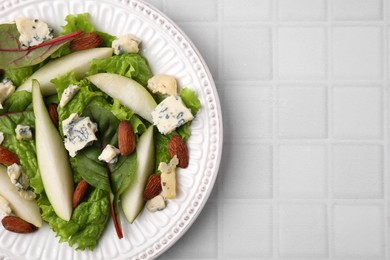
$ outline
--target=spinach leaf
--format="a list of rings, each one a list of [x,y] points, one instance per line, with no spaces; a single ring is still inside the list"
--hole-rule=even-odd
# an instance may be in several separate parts
[[[19,38],[20,34],[17,29],[16,24],[0,24],[0,34],[2,35],[2,39],[0,42],[0,68],[17,68],[31,66],[35,65],[42,62],[47,58],[54,52],[66,43],[69,42],[78,36],[82,32],[80,31],[74,32],[42,43],[38,45],[25,49],[22,49],[20,45]]]
[[[107,191],[109,195],[111,213],[117,234],[119,238],[123,237],[120,223],[119,206],[119,197],[128,186],[133,178],[137,168],[136,154],[125,157],[121,157],[116,164],[107,164],[99,160],[98,157],[107,144],[117,146],[117,131],[119,124],[119,120],[107,109],[109,106],[100,101],[92,101],[83,112],[82,116],[87,116],[98,125],[98,142],[94,142],[93,145],[79,152],[75,157],[78,170],[82,178],[86,180],[90,185]]]

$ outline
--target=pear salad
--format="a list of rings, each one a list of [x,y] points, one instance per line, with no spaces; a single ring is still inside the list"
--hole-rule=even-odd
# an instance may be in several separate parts
[[[0,25],[0,150],[0,218],[5,232],[28,233],[34,232],[46,222],[59,238],[59,242],[66,242],[77,250],[94,250],[111,216],[119,240],[123,236],[120,209],[124,214],[128,223],[132,224],[144,208],[153,212],[164,209],[171,200],[177,198],[176,169],[189,167],[189,155],[186,143],[191,134],[190,125],[200,108],[200,102],[194,90],[188,87],[180,88],[174,75],[153,74],[145,57],[140,54],[142,40],[130,32],[118,37],[96,30],[87,13],[67,16],[61,32],[55,33],[45,21],[32,18],[18,18],[12,22]]]

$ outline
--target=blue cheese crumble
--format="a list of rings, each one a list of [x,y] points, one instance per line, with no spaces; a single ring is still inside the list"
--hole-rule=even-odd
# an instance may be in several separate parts
[[[185,105],[182,100],[179,96],[171,95],[163,100],[151,113],[153,124],[156,125],[160,133],[165,134],[169,134],[177,128],[189,121],[190,121],[194,118],[191,112]]]
[[[15,20],[17,28],[20,34],[19,38],[20,44],[22,49],[26,49],[30,47],[38,45],[44,42],[53,38],[53,30],[44,22],[37,19],[17,18]]]
[[[125,53],[138,53],[139,51],[139,46],[141,43],[141,39],[132,34],[128,33],[123,35],[117,39],[112,42],[112,47],[114,50],[114,54],[119,55]]]
[[[94,141],[97,140],[95,133],[98,129],[97,124],[91,121],[89,117],[78,117],[77,113],[72,113],[68,118],[62,121],[62,127],[65,138],[64,143],[65,147],[68,151],[70,156],[74,157],[78,151],[89,145]]]
[[[176,95],[177,93],[177,82],[175,78],[175,77],[169,75],[163,74],[157,74],[148,80],[147,88],[153,93],[160,95]]]
[[[60,104],[59,104],[62,108],[66,106],[69,102],[77,93],[80,89],[81,88],[77,85],[71,84],[64,90],[61,96]]]
[[[12,82],[8,79],[4,78],[0,83],[0,109],[4,108],[3,107],[3,103],[15,90],[16,89]]]
[[[101,161],[112,164],[117,162],[118,158],[117,158],[120,153],[120,150],[114,146],[109,144],[103,149],[103,150],[101,154],[99,155],[98,159]]]
[[[7,173],[9,177],[11,182],[15,187],[18,191],[20,196],[25,199],[28,200],[32,200],[36,198],[36,194],[33,191],[30,186],[30,182],[28,176],[23,172],[22,168],[17,164],[15,163],[7,167]]]
[[[27,126],[18,124],[15,130],[16,135],[16,139],[18,140],[25,141],[32,140],[32,130],[31,132],[30,126]]]

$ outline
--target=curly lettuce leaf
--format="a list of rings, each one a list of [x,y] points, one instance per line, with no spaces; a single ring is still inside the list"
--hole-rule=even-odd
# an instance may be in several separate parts
[[[83,13],[75,15],[71,14],[66,16],[65,21],[67,22],[63,27],[62,25],[62,30],[61,34],[67,34],[81,30],[85,33],[93,32],[101,36],[103,41],[100,47],[111,47],[112,41],[116,39],[116,37],[111,35],[107,33],[101,32],[96,30],[93,25],[90,21],[90,15],[87,13]],[[68,43],[52,54],[50,58],[57,58],[68,54],[72,52],[72,51],[69,47],[70,44]]]
[[[8,97],[5,101],[3,105],[3,109],[0,109],[0,114],[12,112],[27,111],[32,111],[32,96],[31,92],[23,91],[17,91],[19,92],[15,92]]]
[[[22,111],[20,112],[12,112],[4,114],[0,116],[0,131],[4,133],[4,141],[2,145],[11,151],[18,155],[20,164],[30,180],[30,184],[33,189],[35,193],[40,194],[43,192],[43,186],[39,171],[37,162],[36,157],[36,149],[34,140],[26,141],[20,141],[16,139],[15,129],[18,124],[27,125],[34,131],[35,127],[35,119],[33,111]]]
[[[98,240],[102,234],[109,218],[109,200],[106,192],[99,189],[94,189],[88,197],[87,201],[80,203],[78,207],[75,209],[69,222],[63,220],[56,215],[53,208],[48,200],[45,196],[40,198],[38,202],[42,209],[42,218],[48,223],[50,227],[60,238],[60,242],[68,242],[70,246],[77,244],[77,250],[83,250],[88,249],[93,250],[96,245]]]
[[[153,75],[146,58],[138,54],[134,53],[129,53],[121,55],[115,56],[102,59],[98,59],[91,61],[90,68],[87,74],[91,75],[99,73],[113,73],[128,77],[140,83],[141,85],[146,86],[148,79],[152,77]]]

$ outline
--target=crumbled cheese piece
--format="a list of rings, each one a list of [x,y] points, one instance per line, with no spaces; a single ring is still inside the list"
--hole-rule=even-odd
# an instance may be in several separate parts
[[[112,47],[114,50],[114,54],[119,55],[125,53],[138,53],[139,51],[139,46],[141,42],[141,39],[129,33],[123,35],[117,39],[112,42]]]
[[[22,168],[17,164],[15,163],[7,167],[7,173],[10,179],[11,183],[15,186],[18,191],[20,196],[25,199],[30,200],[35,199],[36,195],[31,189],[30,186],[30,182],[28,176],[23,172]]]
[[[64,90],[61,96],[60,104],[60,107],[65,107],[68,103],[77,93],[80,89],[81,88],[77,85],[71,84]]]
[[[113,163],[117,162],[118,158],[116,157],[120,154],[120,150],[112,145],[108,144],[103,150],[101,154],[100,154],[98,158],[100,161],[104,161],[107,163]]]
[[[3,79],[1,83],[0,81],[0,109],[4,108],[3,107],[3,102],[15,91],[15,87],[11,81],[7,79]]]
[[[12,212],[11,208],[9,203],[4,197],[0,196],[0,217],[9,216]]]
[[[159,165],[158,170],[161,171],[161,178],[162,192],[162,196],[167,199],[171,199],[176,198],[176,166],[178,165],[179,161],[176,155],[170,160],[168,164],[162,161]]]
[[[168,134],[175,130],[178,127],[193,119],[194,118],[191,112],[184,104],[180,97],[172,95],[163,100],[162,102],[158,104],[156,108],[151,113],[153,124],[157,126],[158,130],[163,134]]]
[[[149,211],[154,212],[162,210],[166,207],[166,204],[163,196],[162,195],[158,195],[153,198],[147,201],[146,203],[146,207]]]
[[[19,195],[23,198],[27,200],[34,200],[36,197],[36,195],[30,188],[26,190],[21,190],[19,191]]]
[[[4,140],[4,133],[2,132],[0,132],[0,146]]]
[[[30,126],[27,126],[18,124],[16,128],[15,127],[16,139],[18,140],[27,141],[32,139],[32,132],[30,128]]]
[[[76,154],[76,152],[91,144],[93,141],[97,140],[95,133],[98,129],[97,128],[97,124],[91,121],[89,117],[78,117],[77,113],[72,113],[68,118],[62,121],[62,125],[63,131],[65,137],[64,144],[65,142],[65,147],[68,151],[71,157],[74,157]]]
[[[149,79],[148,82],[147,86],[152,93],[155,93],[161,95],[173,95],[177,94],[177,81],[176,81],[175,77],[168,75],[162,74],[158,74]]]
[[[26,49],[32,46],[38,45],[45,41],[49,40],[53,38],[53,30],[44,22],[36,19],[19,18],[15,20],[17,28],[20,34],[19,40],[21,45],[21,48]]]

